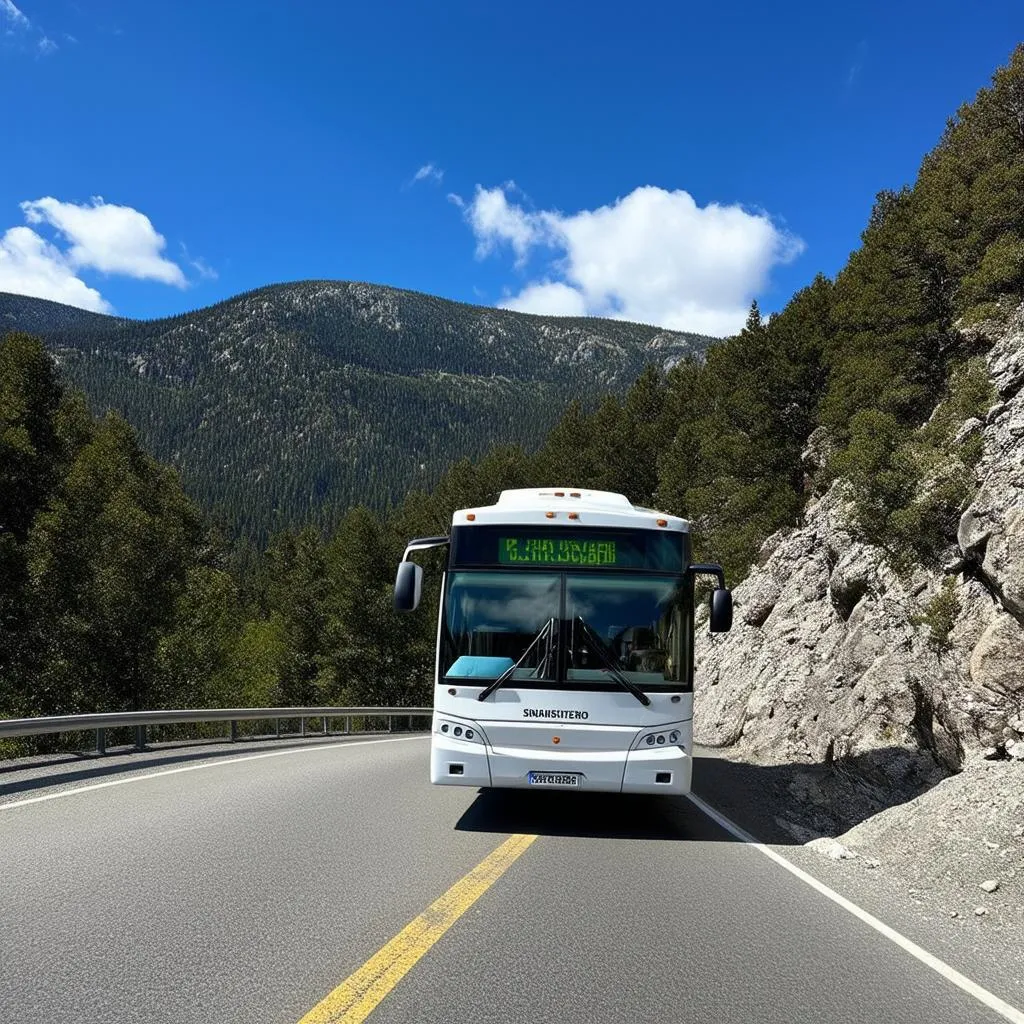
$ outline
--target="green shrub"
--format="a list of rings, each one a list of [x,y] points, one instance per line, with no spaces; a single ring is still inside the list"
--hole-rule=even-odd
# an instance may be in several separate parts
[[[982,416],[996,398],[983,358],[967,360],[953,370],[943,399],[929,421],[915,432],[903,427],[894,415],[872,409],[859,412],[852,417],[847,447],[834,460],[833,470],[849,480],[853,488],[855,525],[861,537],[886,551],[893,566],[902,572],[916,563],[931,564],[955,534],[956,524],[973,487],[973,471],[983,452],[983,440],[979,433],[955,442],[956,433],[967,419]]]
[[[943,400],[930,420],[920,431],[920,440],[935,450],[935,455],[940,459],[946,449],[952,445],[952,439],[963,422],[973,417],[981,418],[995,401],[997,395],[989,377],[984,358],[976,357],[963,362],[952,370]]]
[[[923,626],[927,629],[929,646],[938,653],[950,647],[950,633],[961,610],[961,603],[954,577],[946,577],[940,590],[925,607],[922,613],[911,618],[911,624],[915,626]]]

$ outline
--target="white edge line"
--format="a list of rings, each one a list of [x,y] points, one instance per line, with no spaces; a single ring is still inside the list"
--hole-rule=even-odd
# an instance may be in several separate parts
[[[1024,1013],[988,991],[912,941],[800,868],[741,828],[691,792],[687,797],[695,806],[724,829],[752,847],[893,942],[918,960],[1013,1024],[1024,1024]]]
[[[392,743],[425,738],[421,736],[410,736],[367,740],[345,741],[335,743],[293,747],[288,749],[214,760],[96,783],[6,803],[0,803],[0,812],[12,809],[118,786],[141,782],[161,777],[262,759],[380,743]]]

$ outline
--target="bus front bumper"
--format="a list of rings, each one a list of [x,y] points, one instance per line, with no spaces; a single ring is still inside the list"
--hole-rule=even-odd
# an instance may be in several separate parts
[[[529,782],[531,772],[578,775],[580,791],[680,794],[689,793],[692,779],[692,759],[681,747],[668,745],[654,748],[608,751],[567,750],[551,751],[509,747],[493,748],[481,742],[469,742],[436,734],[432,738],[431,761],[431,783],[439,785],[534,789],[547,788],[533,785]]]

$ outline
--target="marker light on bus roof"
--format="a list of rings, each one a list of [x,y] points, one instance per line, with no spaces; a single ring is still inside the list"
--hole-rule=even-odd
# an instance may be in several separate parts
[[[565,496],[565,492],[561,491],[556,491],[555,493],[554,491],[554,496],[560,497],[564,497]]]
[[[549,511],[545,513],[546,518],[551,519],[555,518],[556,513],[552,511]]]
[[[663,527],[667,526],[667,520],[662,518],[656,519],[656,523],[659,527]]]
[[[466,518],[469,521],[475,521],[476,517],[475,513],[467,513]]]
[[[573,520],[579,520],[579,513],[573,511],[568,513],[568,519]]]
[[[581,498],[582,496],[580,492],[572,492],[571,491],[570,496],[576,498]]]

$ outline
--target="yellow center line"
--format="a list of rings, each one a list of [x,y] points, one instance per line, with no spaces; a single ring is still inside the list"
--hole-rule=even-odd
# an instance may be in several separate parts
[[[366,962],[301,1018],[299,1024],[360,1024],[410,970],[446,932],[536,839],[536,835],[516,834],[511,836],[411,922]]]

